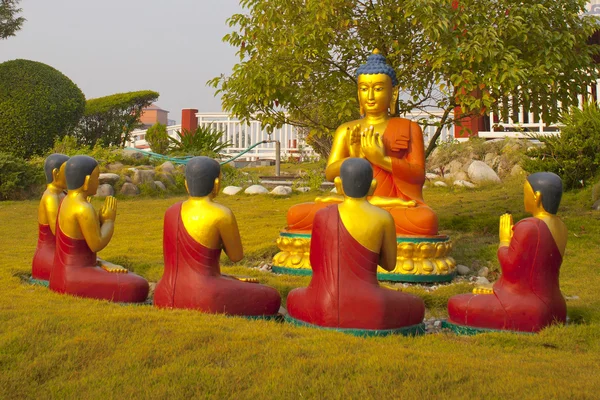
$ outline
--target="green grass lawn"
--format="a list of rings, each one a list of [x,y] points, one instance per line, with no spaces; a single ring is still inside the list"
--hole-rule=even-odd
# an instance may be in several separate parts
[[[25,284],[37,240],[36,201],[0,203],[1,234],[0,239],[0,398],[182,398],[199,397],[222,398],[466,398],[597,398],[600,385],[600,214],[590,210],[590,192],[566,193],[560,212],[569,229],[569,241],[561,272],[562,294],[576,298],[568,301],[570,325],[551,327],[534,336],[495,332],[468,338],[444,332],[420,337],[359,338],[334,332],[303,328],[277,322],[257,321],[179,310],[157,310],[148,306],[129,306],[59,295],[42,287]],[[525,216],[522,204],[522,181],[512,181],[501,187],[486,187],[472,191],[437,188],[425,189],[426,200],[439,213],[442,232],[451,235],[455,243],[454,256],[459,263],[470,266],[476,260],[496,273],[499,267],[496,257],[498,216],[509,210],[517,220]],[[247,258],[235,266],[223,259],[223,272],[258,277],[261,282],[276,287],[284,299],[292,288],[308,285],[308,277],[280,276],[251,269],[278,252],[274,242],[290,205],[315,198],[315,192],[283,198],[238,196],[218,198],[237,215]],[[124,265],[154,282],[162,275],[162,220],[165,209],[182,198],[120,200],[114,239],[99,256]],[[429,316],[444,317],[447,299],[454,294],[469,291],[471,286],[461,282],[429,292],[418,286],[405,289],[424,298]]]

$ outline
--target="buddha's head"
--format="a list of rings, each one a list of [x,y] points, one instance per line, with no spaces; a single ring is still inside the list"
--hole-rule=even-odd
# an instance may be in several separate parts
[[[208,157],[201,156],[199,157],[195,157],[189,160],[186,166],[185,173],[185,183],[187,191],[191,197],[203,197],[211,195],[211,197],[215,197],[218,193],[220,186],[221,169],[218,162]]]
[[[343,189],[343,194],[348,197],[355,198],[361,198],[365,197],[373,192],[377,182],[373,178],[373,170],[371,165],[366,159],[360,158],[347,158],[342,164],[340,171],[340,175],[341,185]]]
[[[560,205],[563,189],[561,178],[556,174],[548,172],[539,172],[528,176],[524,186],[524,200],[525,210],[533,214],[543,211],[552,214],[556,214]]]
[[[368,58],[366,63],[361,65],[356,72],[357,77],[358,95],[361,115],[378,115],[390,112],[393,115],[398,95],[398,81],[394,69],[387,62],[384,56],[380,54],[377,49]]]
[[[68,191],[73,191],[75,190],[80,191],[87,196],[91,196],[95,195],[99,185],[99,175],[100,173],[97,161],[91,157],[83,155],[78,155],[70,158],[65,164],[65,173]]]
[[[44,164],[44,170],[47,184],[52,184],[58,188],[63,190],[67,188],[66,180],[65,175],[65,169],[66,163],[69,159],[69,157],[63,154],[55,153],[47,157]]]

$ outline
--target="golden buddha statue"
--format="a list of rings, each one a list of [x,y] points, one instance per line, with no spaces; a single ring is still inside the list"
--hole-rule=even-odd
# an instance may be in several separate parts
[[[44,170],[47,183],[47,187],[42,196],[38,210],[38,241],[36,250],[32,264],[32,279],[36,281],[42,281],[42,284],[46,285],[51,273],[54,260],[56,238],[55,237],[56,222],[59,206],[65,195],[66,186],[65,169],[65,164],[69,157],[63,154],[56,153],[47,157],[44,164]]]
[[[68,192],[60,205],[56,222],[56,247],[54,261],[49,286],[51,290],[81,297],[109,300],[117,302],[142,302],[146,300],[149,288],[148,281],[122,267],[97,258],[96,253],[106,247],[112,238],[116,213],[116,199],[109,195],[98,214],[87,199],[96,193],[99,183],[99,168],[96,160],[87,156],[74,156],[65,163],[65,173]]]
[[[438,236],[438,220],[436,214],[424,202],[422,190],[425,179],[425,161],[423,135],[418,123],[404,118],[393,117],[391,111],[395,109],[398,94],[397,79],[393,68],[387,64],[385,57],[376,50],[357,71],[358,98],[363,118],[342,124],[335,132],[333,144],[325,172],[327,180],[334,181],[340,174],[340,167],[346,159],[354,157],[367,159],[372,165],[377,186],[372,196],[368,197],[369,202],[390,212],[394,220],[398,244],[413,243],[415,262],[409,272],[400,265],[410,266],[404,259],[398,260],[397,267],[387,278],[394,279],[393,275],[401,274],[398,280],[416,280],[425,281],[450,280],[454,276],[455,261],[447,256],[452,246],[447,236]],[[315,214],[320,209],[344,201],[341,195],[330,195],[316,198],[314,203],[299,204],[291,207],[287,214],[287,228],[282,232],[278,242],[281,252],[274,257],[274,266],[284,268],[281,272],[305,272],[308,267],[309,240]],[[410,279],[408,275],[428,277]],[[438,270],[440,265],[445,270]]]

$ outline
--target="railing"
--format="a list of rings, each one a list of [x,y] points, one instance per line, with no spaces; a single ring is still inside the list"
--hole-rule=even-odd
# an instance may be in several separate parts
[[[508,115],[508,118],[503,118],[495,113],[490,113],[490,115],[485,117],[484,122],[486,126],[484,130],[479,132],[479,137],[488,138],[502,138],[506,137],[521,138],[527,138],[529,134],[544,135],[555,135],[560,133],[560,127],[556,124],[549,124],[543,121],[540,117],[536,118],[533,113],[525,111],[524,107],[520,106],[514,113]],[[598,80],[595,85],[589,87],[587,93],[578,96],[578,106],[582,107],[586,100],[600,103],[600,80]]]
[[[224,132],[221,142],[230,141],[233,145],[223,152],[227,155],[235,155],[244,151],[249,147],[257,143],[268,140],[279,140],[281,147],[281,159],[292,158],[303,160],[320,157],[310,146],[306,144],[304,136],[298,133],[298,128],[288,124],[276,129],[270,134],[264,129],[259,121],[252,121],[247,124],[225,113],[197,113],[198,126],[208,126]],[[415,121],[422,125],[425,144],[428,144],[437,129],[433,124],[441,117],[442,112],[435,112],[428,113],[416,112],[402,116]],[[276,153],[276,147],[274,142],[260,144],[245,154],[241,160],[252,161],[260,159],[275,159]],[[150,150],[147,141],[145,140],[146,130],[133,130],[131,134],[131,141],[126,145],[140,149]],[[454,130],[453,126],[445,126],[438,141],[452,140]],[[176,131],[181,130],[181,125],[167,126],[169,136],[176,138]]]

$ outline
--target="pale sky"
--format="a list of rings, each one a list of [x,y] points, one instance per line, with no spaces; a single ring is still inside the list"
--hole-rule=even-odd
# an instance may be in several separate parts
[[[214,97],[214,89],[206,86],[206,81],[222,73],[228,75],[237,60],[236,49],[221,41],[224,35],[231,31],[226,22],[228,17],[241,11],[238,0],[51,0],[20,0],[21,15],[27,20],[16,36],[0,41],[0,62],[20,58],[42,62],[56,68],[78,85],[88,99],[123,92],[141,90],[155,90],[161,94],[156,104],[170,112],[168,118],[180,121],[182,108],[196,108],[201,112],[221,111],[220,99]]]

